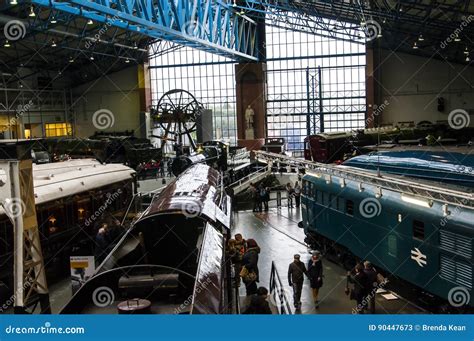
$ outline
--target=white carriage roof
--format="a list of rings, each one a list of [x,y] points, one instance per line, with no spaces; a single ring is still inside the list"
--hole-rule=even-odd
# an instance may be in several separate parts
[[[36,206],[37,205],[64,198],[100,187],[129,179],[135,172],[134,170],[121,164],[102,164],[95,160],[91,159],[83,159],[38,165],[33,165],[33,180]],[[0,206],[0,214],[5,214],[3,207]]]

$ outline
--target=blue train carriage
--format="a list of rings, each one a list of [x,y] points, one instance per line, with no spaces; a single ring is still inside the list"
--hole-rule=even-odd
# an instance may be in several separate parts
[[[474,304],[473,279],[474,208],[455,206],[387,189],[381,189],[373,185],[339,178],[325,174],[308,171],[303,178],[302,207],[303,225],[307,243],[327,254],[335,256],[347,269],[352,268],[357,260],[369,260],[394,283],[398,281],[408,288],[411,295],[422,297],[430,305],[441,303],[446,307],[462,306],[471,310]]]

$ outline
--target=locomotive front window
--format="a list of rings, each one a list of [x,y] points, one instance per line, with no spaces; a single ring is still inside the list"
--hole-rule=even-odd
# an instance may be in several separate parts
[[[346,214],[352,216],[354,215],[354,205],[353,201],[349,200],[347,200],[346,203]]]
[[[413,223],[413,238],[419,239],[420,240],[424,240],[425,234],[425,230],[424,223],[416,220],[414,220]]]

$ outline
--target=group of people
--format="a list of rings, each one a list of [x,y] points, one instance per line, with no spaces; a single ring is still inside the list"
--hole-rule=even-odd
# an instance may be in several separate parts
[[[359,314],[367,311],[373,315],[375,312],[375,294],[380,285],[385,283],[385,278],[378,273],[369,261],[365,261],[364,263],[358,263],[353,270],[347,273],[346,295],[347,293],[351,299],[356,301],[357,305],[354,311]]]
[[[288,279],[289,285],[293,290],[293,302],[296,309],[301,309],[302,304],[301,299],[302,290],[305,276],[309,279],[312,292],[313,301],[316,309],[319,308],[319,299],[318,301],[319,291],[323,284],[323,267],[321,257],[321,253],[318,251],[314,251],[306,267],[304,263],[299,259],[301,258],[299,254],[295,254],[293,262],[289,264],[288,273]]]
[[[263,184],[258,185],[251,183],[249,187],[253,202],[253,212],[257,212],[268,211],[269,207],[270,195],[270,187],[264,187]],[[297,209],[300,207],[301,197],[301,193],[302,189],[297,180],[293,188],[291,182],[288,182],[286,186],[287,198],[287,202],[288,208],[293,208],[293,200]]]
[[[288,182],[286,186],[287,196],[287,202],[288,208],[293,208],[293,200],[294,198],[296,208],[299,208],[301,200],[301,187],[298,182],[297,180],[294,187],[292,187],[291,182]]]
[[[264,187],[262,183],[258,186],[252,183],[250,185],[250,191],[252,196],[253,202],[253,212],[262,212],[263,210],[268,211],[269,209],[270,192],[270,188],[266,187]]]

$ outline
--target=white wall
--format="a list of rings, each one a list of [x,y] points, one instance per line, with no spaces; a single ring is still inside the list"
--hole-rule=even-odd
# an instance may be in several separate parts
[[[73,96],[75,102],[73,108],[75,115],[76,136],[81,137],[88,137],[98,130],[93,124],[92,119],[95,112],[103,109],[112,112],[114,120],[113,125],[102,130],[107,132],[130,130],[135,130],[135,136],[140,136],[140,119],[139,115],[140,109],[140,102],[138,84],[138,73],[136,65],[128,68],[72,89]]]
[[[427,120],[433,122],[440,120],[446,121],[450,112],[455,109],[464,109],[471,112],[471,126],[474,126],[474,74],[474,67],[466,64],[454,64],[439,60],[431,59],[400,53],[394,54],[390,51],[380,50],[377,56],[378,61],[378,68],[374,74],[376,80],[374,85],[380,95],[376,97],[376,102],[382,103],[387,100],[388,104],[380,115],[382,123],[394,123],[404,121],[413,121],[417,122]],[[443,97],[445,101],[445,111],[440,113],[437,109],[437,97]]]

